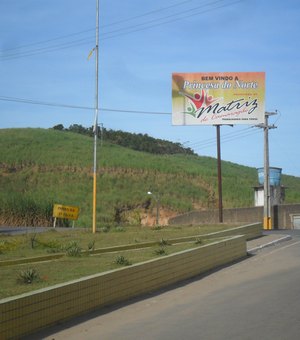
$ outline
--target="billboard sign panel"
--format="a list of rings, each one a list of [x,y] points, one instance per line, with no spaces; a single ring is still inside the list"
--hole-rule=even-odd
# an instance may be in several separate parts
[[[265,72],[231,72],[219,73],[214,72],[210,73],[172,73],[172,125],[228,125],[243,124],[256,125],[264,122],[265,106]]]

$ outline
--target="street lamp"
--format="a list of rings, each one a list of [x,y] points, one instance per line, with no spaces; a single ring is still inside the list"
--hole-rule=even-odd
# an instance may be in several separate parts
[[[159,195],[155,195],[150,191],[147,192],[148,195],[152,195],[154,198],[156,202],[156,225],[159,225],[159,206],[160,202],[159,199]]]

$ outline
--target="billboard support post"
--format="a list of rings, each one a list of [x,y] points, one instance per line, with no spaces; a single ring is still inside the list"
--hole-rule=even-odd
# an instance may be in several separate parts
[[[221,152],[220,133],[220,125],[216,125],[217,139],[217,158],[218,178],[218,200],[219,218],[219,222],[222,223],[223,223],[223,213],[222,194],[222,180],[221,161]]]

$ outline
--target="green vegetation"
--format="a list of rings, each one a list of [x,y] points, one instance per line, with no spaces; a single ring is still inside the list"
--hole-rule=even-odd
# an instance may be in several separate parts
[[[118,255],[115,260],[115,263],[119,265],[126,266],[128,266],[132,264],[126,257],[122,255]]]
[[[179,143],[174,143],[169,141],[158,139],[151,137],[146,134],[140,134],[130,133],[118,130],[118,131],[102,128],[98,130],[98,136],[100,140],[106,139],[104,141],[115,144],[135,150],[148,152],[156,154],[189,154],[193,155],[195,153],[189,148],[184,147]],[[69,128],[65,128],[61,123],[53,127],[53,129],[61,131],[68,131],[92,137],[94,134],[93,127],[86,128],[81,125],[75,124],[71,125]]]
[[[66,229],[61,231],[53,230],[38,234],[34,238],[36,246],[32,247],[32,234],[9,236],[1,235],[0,250],[0,276],[4,278],[1,282],[0,299],[30,291],[94,274],[149,260],[163,255],[170,254],[183,250],[197,247],[194,242],[172,244],[163,240],[187,236],[195,236],[198,240],[201,235],[220,230],[226,228],[219,226],[183,227],[165,227],[158,230],[154,228],[126,227],[121,234],[112,227],[109,232],[92,234],[84,229]],[[142,242],[155,242],[152,247],[137,249],[100,253],[96,252],[87,252],[94,249],[111,247],[119,245],[138,245]],[[62,252],[65,254],[56,259],[38,262],[37,257],[51,254],[53,250]],[[2,265],[6,260],[28,259],[26,264]],[[212,242],[201,238],[202,244]],[[29,265],[29,258],[35,258],[34,262]],[[158,243],[165,246],[157,247]]]
[[[28,284],[30,284],[34,282],[39,280],[39,275],[37,271],[33,268],[28,268],[23,270],[22,270],[19,272],[17,282]]]
[[[55,129],[0,129],[1,154],[0,159],[0,225],[52,226],[52,203],[80,206],[80,216],[75,226],[91,228],[92,204],[92,191],[93,139],[85,133]],[[109,132],[105,131],[102,146],[98,148],[97,215],[99,228],[104,231],[116,226],[122,227],[127,224],[138,225],[155,222],[156,204],[155,199],[146,192],[151,191],[160,195],[160,211],[161,223],[170,216],[196,209],[217,208],[217,163],[215,158],[201,157],[185,152],[170,155],[164,145],[164,152],[155,154],[143,151],[138,151],[109,142],[105,139]],[[223,208],[253,206],[253,188],[257,183],[256,169],[222,161],[223,187]],[[286,195],[286,203],[295,203],[300,201],[300,179],[292,176],[283,176],[283,182],[288,188]],[[121,143],[126,133],[117,132],[114,136]],[[72,222],[65,220],[59,220],[60,225],[68,226]],[[131,138],[135,144],[138,139]],[[136,136],[142,140],[143,136]]]

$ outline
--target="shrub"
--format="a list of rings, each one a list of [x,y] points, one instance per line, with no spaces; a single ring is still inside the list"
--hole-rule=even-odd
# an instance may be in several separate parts
[[[131,262],[122,255],[118,255],[116,258],[115,263],[119,265],[124,265],[126,266],[131,265]]]
[[[33,268],[28,268],[24,270],[21,270],[18,275],[17,281],[21,283],[30,284],[34,282],[39,280],[39,275],[37,271]]]
[[[165,240],[162,238],[159,243],[160,246],[165,246],[170,245],[170,242],[167,240]]]
[[[71,241],[73,242],[70,242],[68,246],[66,248],[66,252],[68,256],[78,257],[81,256],[81,248],[77,242],[75,241]]]
[[[93,240],[89,242],[88,245],[88,249],[89,251],[93,251],[95,248],[95,240]]]
[[[166,255],[167,253],[164,247],[161,247],[153,252],[157,255]]]

